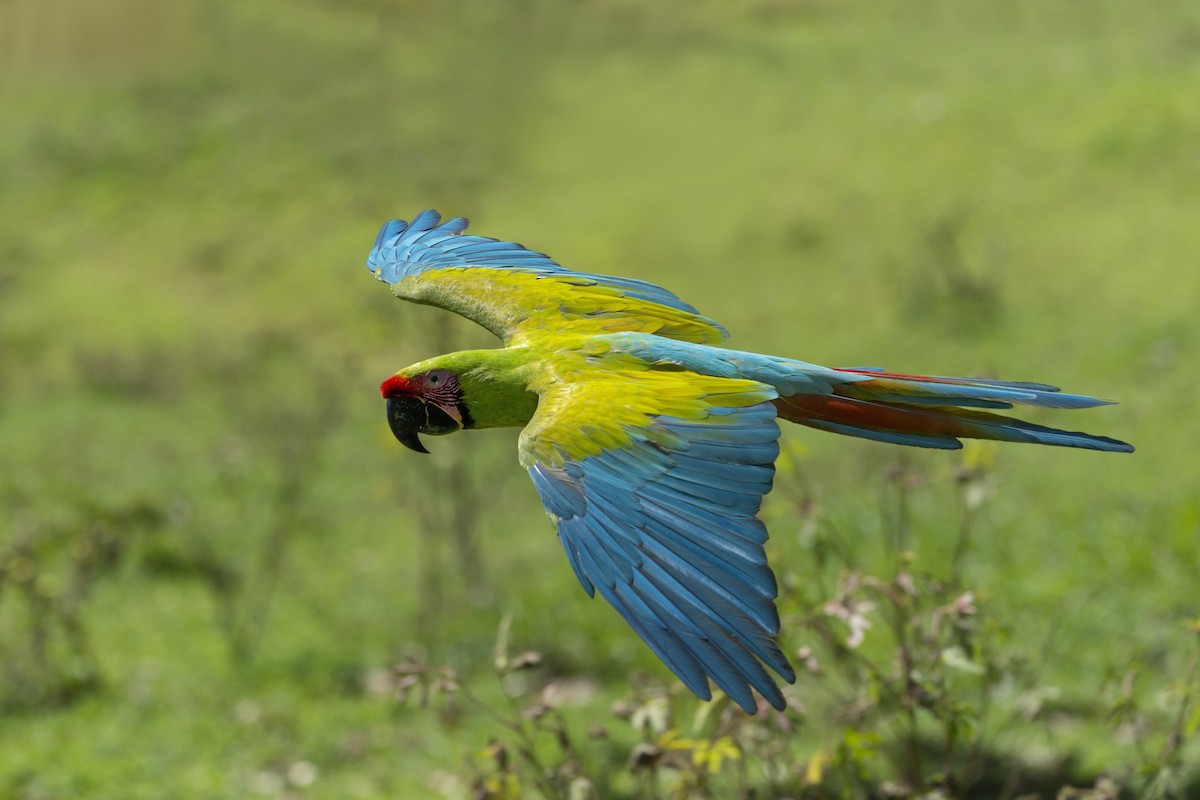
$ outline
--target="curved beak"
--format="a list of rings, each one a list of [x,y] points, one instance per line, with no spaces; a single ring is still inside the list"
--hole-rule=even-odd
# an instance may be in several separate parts
[[[386,407],[389,426],[396,439],[402,444],[413,451],[428,454],[428,450],[422,444],[417,434],[419,429],[425,424],[427,415],[424,401],[414,397],[393,396],[386,399]]]

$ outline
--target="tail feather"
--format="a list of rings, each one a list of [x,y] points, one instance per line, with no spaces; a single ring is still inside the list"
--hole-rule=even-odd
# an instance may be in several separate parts
[[[844,385],[838,391],[864,399],[919,404],[966,406],[989,408],[1010,408],[1016,404],[1065,409],[1088,408],[1111,404],[1111,402],[1083,395],[1064,393],[1056,386],[1041,383],[938,376],[925,376],[886,372],[873,368],[850,368],[837,370],[867,377]]]
[[[1041,383],[894,373],[871,367],[834,369],[786,358],[695,345],[648,334],[624,332],[606,338],[616,352],[628,354],[659,368],[682,368],[706,375],[753,380],[772,386],[779,395],[773,402],[779,418],[828,431],[898,444],[950,449],[961,448],[960,437],[1034,443],[1128,453],[1135,448],[1117,439],[1041,426],[991,412],[1020,405],[1059,409],[1079,409],[1108,405],[1107,401],[1083,395],[1065,393],[1055,386]]]
[[[1011,408],[1014,403],[1063,408],[1082,408],[1106,403],[1081,395],[1057,394],[1057,388],[1045,385],[887,374],[871,371],[872,378],[835,386],[833,394],[798,394],[774,400],[780,418],[823,430],[897,444],[946,449],[961,448],[960,438],[986,439],[1082,448],[1112,452],[1133,452],[1133,446],[1115,439],[1079,432],[1059,430],[984,411],[978,408]],[[867,370],[846,370],[861,375]]]

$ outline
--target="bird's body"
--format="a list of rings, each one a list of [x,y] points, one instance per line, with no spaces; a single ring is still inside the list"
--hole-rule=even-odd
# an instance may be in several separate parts
[[[767,534],[756,513],[771,486],[781,418],[820,429],[898,444],[943,448],[960,448],[959,437],[1029,442],[1110,451],[1131,451],[1132,447],[1115,439],[1043,427],[993,413],[1017,404],[1072,409],[1105,404],[1043,384],[894,374],[866,368],[832,369],[789,359],[716,347],[727,335],[723,327],[660,287],[638,280],[575,272],[516,244],[463,234],[467,221],[424,212],[410,224],[395,220],[384,225],[367,262],[370,269],[404,299],[444,307],[474,320],[498,336],[506,347],[446,354],[403,369],[381,385],[393,433],[404,445],[424,451],[417,433],[442,434],[470,428],[523,427],[518,454],[556,526],[570,563],[589,595],[598,589],[680,679],[701,697],[709,698],[711,679],[750,713],[756,708],[751,686],[778,708],[785,700],[763,664],[790,682],[795,674],[774,640],[779,631],[775,580],[762,551]]]

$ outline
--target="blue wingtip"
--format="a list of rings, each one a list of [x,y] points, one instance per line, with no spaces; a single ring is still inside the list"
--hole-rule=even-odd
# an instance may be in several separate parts
[[[367,258],[367,268],[383,282],[394,283],[402,278],[431,268],[465,266],[496,267],[560,272],[565,270],[548,256],[528,249],[518,244],[481,236],[465,235],[469,220],[457,216],[442,223],[438,211],[427,209],[418,214],[409,222],[397,219],[384,224]]]
[[[408,227],[412,232],[417,233],[431,230],[436,227],[441,218],[440,214],[436,211],[432,209],[425,209],[415,216]]]
[[[394,219],[386,222],[382,225],[366,261],[367,268],[381,280],[390,282],[389,277],[384,274],[384,269],[390,261],[383,256],[382,250],[390,243],[394,245],[407,230],[411,229],[409,224],[406,220]],[[432,213],[436,217],[436,213],[427,210],[417,217]]]
[[[380,230],[372,248],[372,252],[379,249],[386,240],[398,236],[408,228],[408,223],[403,220],[394,219],[384,223]]]

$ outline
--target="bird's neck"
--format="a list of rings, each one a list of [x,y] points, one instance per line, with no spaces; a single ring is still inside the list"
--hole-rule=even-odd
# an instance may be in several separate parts
[[[497,349],[460,352],[444,357],[456,361],[455,372],[459,375],[464,399],[470,415],[472,428],[524,427],[529,421],[538,407],[538,395],[529,389],[527,371],[528,357],[522,348]]]

